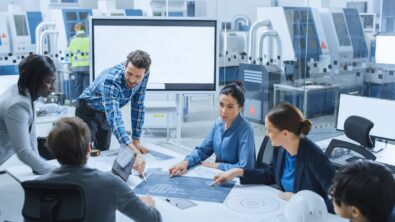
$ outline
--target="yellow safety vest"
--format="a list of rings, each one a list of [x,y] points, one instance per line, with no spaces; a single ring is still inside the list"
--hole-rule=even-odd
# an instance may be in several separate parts
[[[76,72],[77,71],[84,71],[89,72],[90,61],[89,52],[89,38],[85,31],[79,30],[76,34],[72,39],[68,48],[69,54],[69,63],[70,61],[72,71]]]

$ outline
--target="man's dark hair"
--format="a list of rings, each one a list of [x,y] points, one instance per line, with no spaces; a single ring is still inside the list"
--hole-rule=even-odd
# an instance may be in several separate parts
[[[77,117],[64,117],[55,122],[53,127],[48,137],[48,147],[50,151],[56,158],[61,164],[74,166],[78,165],[82,165],[86,163],[87,159],[87,155],[89,143],[91,139],[91,134],[88,126],[84,121]]]
[[[131,64],[137,68],[141,69],[144,68],[146,73],[149,71],[151,63],[151,59],[149,54],[144,51],[140,50],[135,50],[137,51],[130,52],[127,57],[126,64],[126,65],[130,62]]]
[[[238,103],[240,107],[244,107],[245,98],[244,93],[244,86],[242,82],[237,80],[233,82],[224,86],[221,90],[220,93],[220,95],[224,94],[225,95],[230,95],[234,98],[235,98]]]
[[[28,89],[30,96],[35,97],[37,96],[37,92],[43,83],[44,80],[47,76],[52,75],[57,71],[53,62],[50,58],[46,56],[38,55],[33,54],[28,56],[21,61],[18,66],[19,70],[19,78],[17,83],[19,94],[27,96],[25,90]]]
[[[386,167],[380,164],[369,161],[359,161],[348,165],[343,168],[335,175],[330,193],[333,196],[335,204],[339,206],[343,203],[347,205],[354,206],[360,210],[363,215],[371,222],[384,222],[388,221],[395,204],[395,181],[393,176],[390,171],[386,169]]]

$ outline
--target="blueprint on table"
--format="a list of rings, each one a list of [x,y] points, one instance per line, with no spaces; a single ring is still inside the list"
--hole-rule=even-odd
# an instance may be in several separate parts
[[[150,149],[150,154],[156,158],[154,159],[160,160],[158,161],[162,160],[166,160],[175,158],[175,157],[159,152],[151,150]]]
[[[223,203],[235,184],[235,182],[230,182],[215,186],[210,186],[212,183],[212,179],[203,178],[197,177],[180,176],[171,178],[168,173],[153,173],[147,178],[147,182],[143,182],[136,186],[134,190],[136,194],[147,194],[155,196],[173,197],[193,200],[202,201],[212,202]]]

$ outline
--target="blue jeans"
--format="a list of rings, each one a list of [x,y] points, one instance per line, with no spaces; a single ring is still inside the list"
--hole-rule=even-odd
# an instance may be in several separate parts
[[[75,84],[76,88],[75,93],[76,97],[77,97],[82,94],[83,90],[87,88],[89,85],[89,72],[85,72],[77,71],[79,72],[74,72],[75,76]]]

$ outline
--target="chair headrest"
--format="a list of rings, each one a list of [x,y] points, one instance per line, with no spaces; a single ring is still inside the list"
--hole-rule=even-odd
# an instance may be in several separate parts
[[[22,214],[27,221],[82,221],[85,216],[85,197],[84,190],[81,185],[65,182],[60,183],[56,182],[40,181],[25,181],[21,183],[25,193],[25,199],[22,211]]]
[[[361,146],[366,147],[370,147],[368,148],[374,147],[374,145],[371,139],[370,134],[370,130],[374,127],[374,123],[367,119],[359,116],[349,116],[344,123],[344,131],[346,136],[351,139],[361,144]]]

